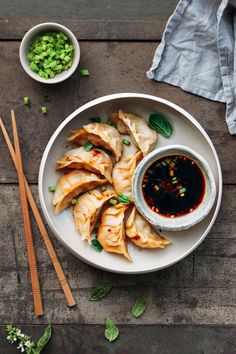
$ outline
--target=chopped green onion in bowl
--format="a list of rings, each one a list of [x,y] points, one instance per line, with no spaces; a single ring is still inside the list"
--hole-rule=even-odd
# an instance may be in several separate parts
[[[33,41],[29,49],[27,56],[29,64],[29,68],[43,78],[46,79],[54,78],[56,75],[61,73],[68,69],[72,66],[74,55],[74,49],[72,44],[69,39],[64,33],[55,31],[50,31],[37,36]]]

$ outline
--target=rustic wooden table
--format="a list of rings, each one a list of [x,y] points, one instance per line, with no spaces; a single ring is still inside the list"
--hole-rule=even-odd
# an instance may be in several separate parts
[[[0,199],[1,203],[0,224],[0,283],[0,318],[1,322],[0,353],[16,353],[17,349],[6,341],[4,330],[6,324],[11,323],[18,325],[37,339],[48,322],[52,322],[54,333],[45,353],[69,354],[76,353],[86,354],[99,353],[140,354],[146,351],[151,354],[231,354],[236,353],[236,282],[235,278],[236,256],[236,162],[236,139],[228,134],[224,118],[225,106],[184,92],[177,88],[148,80],[144,74],[150,66],[154,52],[168,18],[177,4],[177,0],[129,0],[99,0],[39,1],[31,0],[13,1],[1,0],[0,37],[0,114],[10,129],[10,109],[14,108],[17,116],[25,171],[33,193],[38,198],[37,184],[39,163],[46,144],[54,130],[73,110],[92,99],[106,94],[118,92],[140,92],[156,95],[170,100],[186,109],[203,125],[215,145],[222,164],[224,179],[224,191],[222,207],[218,218],[208,237],[191,255],[172,267],[155,273],[134,276],[111,274],[91,267],[75,258],[51,235],[54,244],[78,304],[77,308],[68,308],[38,230],[32,220],[45,313],[42,318],[36,318],[34,314],[18,188],[17,176],[2,137],[0,144]],[[20,41],[25,32],[36,23],[54,20],[66,25],[76,34],[81,46],[81,67],[89,68],[91,77],[80,77],[79,70],[64,83],[53,86],[42,85],[30,79],[20,66],[18,53]],[[110,294],[99,303],[89,302],[90,290],[105,280],[111,280],[115,287]],[[120,339],[110,344],[103,337],[104,319],[107,314],[111,316],[120,327]],[[147,311],[139,320],[130,317],[130,307],[137,296],[146,296],[149,304]],[[45,93],[50,96],[47,116],[41,115],[40,110]],[[30,108],[22,105],[23,96],[29,96],[31,101]]]

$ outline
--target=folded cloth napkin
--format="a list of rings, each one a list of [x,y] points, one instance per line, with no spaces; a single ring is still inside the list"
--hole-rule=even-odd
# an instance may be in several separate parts
[[[161,42],[154,55],[152,67],[147,73],[148,78],[166,82],[173,85],[181,87],[184,90],[212,100],[226,103],[226,120],[230,134],[236,134],[236,0],[181,0],[167,23]]]

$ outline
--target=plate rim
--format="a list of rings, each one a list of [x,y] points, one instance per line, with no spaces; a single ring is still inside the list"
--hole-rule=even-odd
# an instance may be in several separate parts
[[[91,266],[110,272],[122,274],[142,274],[154,272],[171,266],[179,262],[195,250],[204,240],[212,228],[218,215],[220,208],[222,199],[223,187],[223,180],[222,171],[218,155],[214,146],[208,134],[197,120],[189,113],[184,109],[168,100],[157,96],[141,93],[114,93],[97,98],[86,103],[75,110],[66,118],[62,122],[53,133],[44,150],[41,160],[39,170],[38,181],[39,199],[43,214],[51,230],[61,244],[75,256]],[[156,267],[151,269],[138,270],[129,270],[131,271],[113,269],[100,265],[87,259],[76,252],[66,241],[61,238],[53,224],[47,210],[43,195],[43,178],[44,170],[48,154],[52,146],[58,135],[67,124],[79,114],[87,109],[104,102],[121,98],[142,98],[152,100],[163,104],[169,106],[183,115],[200,131],[207,141],[214,155],[216,163],[219,181],[218,196],[215,211],[209,224],[205,231],[199,239],[190,249],[167,264],[160,267]]]

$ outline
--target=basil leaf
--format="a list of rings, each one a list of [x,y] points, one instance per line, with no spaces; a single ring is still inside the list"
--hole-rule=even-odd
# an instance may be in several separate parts
[[[125,204],[129,204],[130,202],[131,201],[129,196],[127,195],[123,195],[125,194],[121,195],[123,194],[119,194],[118,197],[119,202]]]
[[[90,298],[90,300],[95,301],[97,301],[106,296],[108,293],[112,288],[112,284],[111,282],[107,282],[105,283],[99,287],[95,288],[91,293]]]
[[[97,250],[97,251],[101,252],[103,248],[103,247],[97,239],[93,239],[91,242],[91,246]]]
[[[168,121],[163,113],[153,113],[155,114],[151,114],[149,118],[149,125],[150,127],[158,132],[165,137],[169,138],[171,135],[173,130],[171,125],[169,121]]]
[[[35,349],[34,350],[35,354],[39,354],[41,351],[45,346],[48,342],[50,340],[52,331],[51,324],[49,324],[42,336],[37,343],[37,345]]]
[[[105,338],[110,342],[114,341],[119,335],[119,330],[118,328],[110,318],[107,318],[105,324],[106,324],[106,328],[104,334]]]
[[[139,299],[133,304],[132,309],[132,315],[137,318],[141,316],[145,310],[147,306],[147,300],[145,298],[141,298]]]

